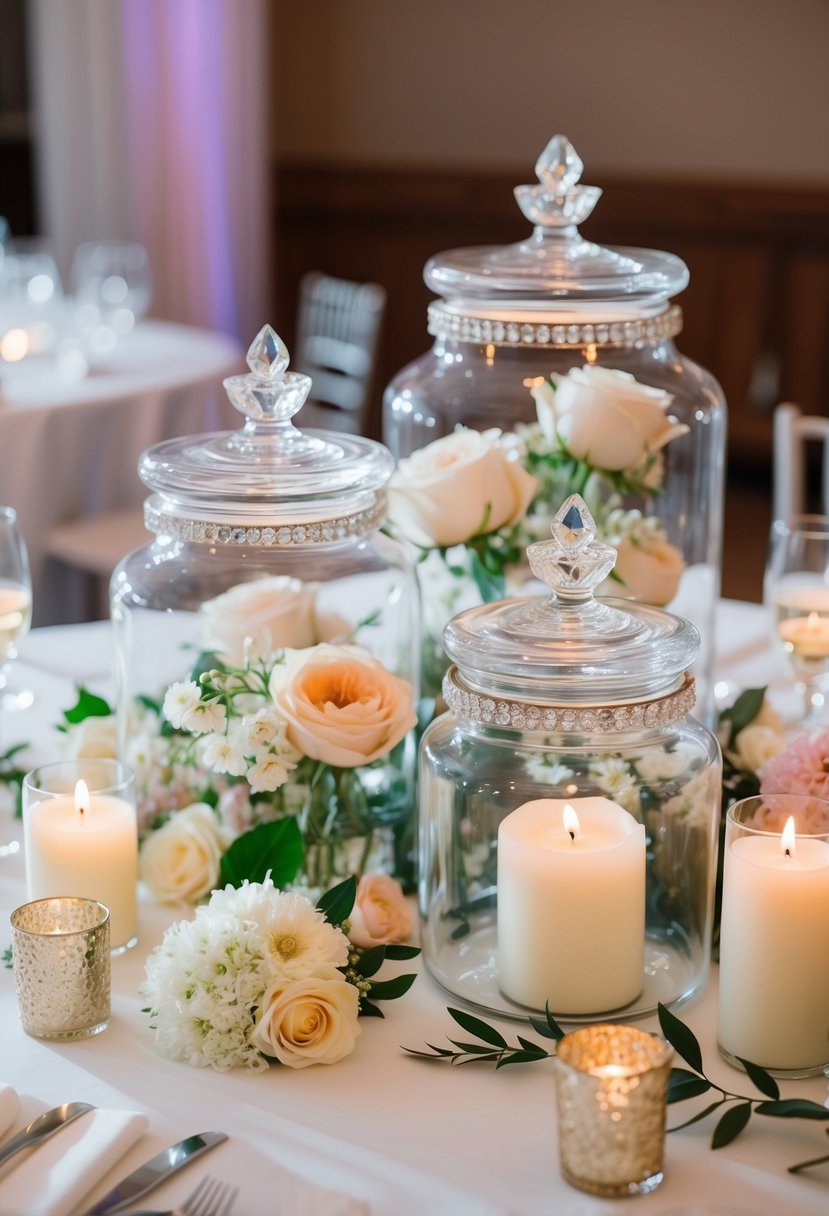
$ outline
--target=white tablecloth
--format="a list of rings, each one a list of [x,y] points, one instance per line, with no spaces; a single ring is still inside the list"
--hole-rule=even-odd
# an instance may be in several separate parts
[[[105,1033],[89,1041],[60,1045],[29,1040],[18,1027],[11,972],[0,972],[0,1014],[3,1020],[0,1078],[45,1105],[78,1099],[147,1113],[151,1131],[95,1191],[99,1196],[127,1166],[136,1165],[166,1143],[190,1133],[212,1129],[228,1131],[231,1139],[205,1159],[203,1171],[230,1178],[242,1188],[234,1216],[259,1216],[280,1210],[273,1172],[279,1165],[368,1200],[373,1216],[495,1216],[499,1213],[515,1216],[659,1213],[825,1214],[829,1208],[829,1165],[797,1178],[786,1174],[787,1165],[829,1152],[824,1124],[756,1118],[737,1143],[716,1152],[709,1150],[710,1120],[667,1137],[665,1182],[654,1194],[622,1202],[599,1201],[566,1186],[558,1172],[553,1080],[547,1063],[495,1071],[489,1066],[452,1067],[413,1060],[400,1047],[442,1042],[457,1029],[445,1011],[446,998],[423,972],[406,998],[388,1005],[386,1021],[367,1020],[354,1055],[337,1065],[297,1071],[273,1069],[265,1075],[212,1074],[157,1056],[137,992],[146,955],[159,939],[172,914],[148,902],[141,904],[140,946],[113,962],[113,1021]],[[27,640],[18,676],[28,678],[38,697],[35,707],[6,719],[5,736],[35,739],[30,759],[58,758],[59,744],[48,728],[73,698],[73,679],[84,677],[98,692],[108,689],[109,655],[106,625],[35,631]],[[770,682],[773,697],[785,696],[782,661],[768,650],[764,614],[756,607],[730,604],[720,611],[718,647],[723,682],[734,681],[727,689]],[[705,990],[679,1013],[699,1035],[710,1076],[737,1092],[752,1093],[745,1077],[723,1062],[716,1050],[716,968]],[[24,896],[22,859],[19,854],[0,862],[1,923]],[[826,1079],[781,1083],[782,1093],[823,1102],[829,1095]],[[154,1194],[159,1207],[188,1193],[198,1168]],[[669,1110],[669,1125],[689,1114],[685,1104]],[[500,1027],[512,1041],[519,1027],[503,1022]]]
[[[209,430],[236,428],[242,421],[227,401],[221,384],[223,377],[243,369],[243,353],[237,343],[224,335],[168,323],[145,322],[123,338],[108,357],[99,361],[85,379],[75,382],[60,380],[52,365],[32,360],[2,367],[0,374],[0,501],[17,509],[29,551],[34,585],[34,619],[39,625],[76,619],[75,606],[67,603],[67,587],[59,567],[46,559],[43,546],[46,534],[54,524],[85,515],[139,506],[148,493],[136,472],[138,458],[147,447],[164,439]]]

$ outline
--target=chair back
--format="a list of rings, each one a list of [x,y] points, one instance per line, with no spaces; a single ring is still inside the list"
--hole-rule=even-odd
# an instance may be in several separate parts
[[[353,433],[365,433],[369,423],[370,395],[374,378],[379,337],[386,304],[386,292],[379,284],[359,283],[330,277],[318,272],[310,272],[300,282],[296,348],[292,362],[293,369],[312,377],[313,385],[308,405],[303,413],[302,422],[314,419],[316,404],[329,407],[322,417],[326,425]]]
[[[829,516],[829,417],[818,415],[804,415],[798,406],[787,402],[777,406],[774,415],[773,450],[773,478],[774,518],[783,519],[809,512],[807,443],[817,441],[822,445],[821,462],[820,511]]]

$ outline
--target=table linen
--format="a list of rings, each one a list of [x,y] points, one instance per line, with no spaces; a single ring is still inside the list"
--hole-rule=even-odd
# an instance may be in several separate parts
[[[445,1010],[449,1000],[422,970],[408,995],[388,1008],[385,1020],[367,1020],[354,1053],[335,1066],[296,1070],[274,1068],[264,1075],[198,1070],[158,1055],[138,991],[148,951],[159,942],[168,923],[192,911],[159,907],[141,892],[139,947],[113,960],[113,1015],[110,1027],[96,1038],[72,1044],[44,1044],[23,1035],[15,1012],[12,973],[0,971],[0,1014],[4,1028],[0,1077],[47,1106],[74,1099],[147,1114],[149,1133],[120,1161],[120,1173],[134,1167],[164,1145],[199,1130],[223,1130],[232,1137],[213,1151],[207,1171],[241,1186],[234,1216],[258,1216],[276,1209],[286,1173],[307,1184],[313,1182],[366,1203],[371,1215],[534,1216],[543,1211],[569,1216],[655,1216],[693,1204],[703,1211],[717,1206],[752,1216],[779,1213],[825,1216],[829,1200],[829,1165],[794,1178],[786,1166],[829,1152],[824,1124],[754,1117],[747,1131],[729,1147],[711,1152],[712,1118],[666,1137],[664,1184],[651,1194],[624,1201],[602,1201],[569,1188],[559,1174],[553,1076],[546,1062],[494,1071],[490,1064],[455,1068],[409,1058],[401,1048],[445,1043],[458,1029]],[[110,693],[110,637],[106,623],[34,631],[25,642],[20,668],[37,694],[34,707],[0,721],[4,746],[16,739],[33,741],[26,762],[59,758],[60,740],[51,728],[74,699],[74,682],[82,678],[95,692]],[[790,694],[783,657],[771,651],[766,616],[757,606],[722,604],[718,616],[719,692],[730,700],[738,688],[769,683],[772,700],[784,704]],[[717,973],[714,967],[705,989],[678,1011],[699,1037],[708,1074],[730,1090],[753,1093],[745,1076],[725,1063],[716,1048]],[[23,858],[19,853],[0,860],[0,921],[24,898]],[[829,1098],[829,1083],[821,1077],[780,1084],[784,1097]],[[158,1207],[186,1196],[195,1179],[186,1176],[157,1189]],[[99,1183],[87,1202],[100,1198],[115,1181],[117,1170]],[[669,1127],[690,1116],[690,1105],[669,1109]],[[515,1023],[496,1023],[511,1042],[526,1029]],[[5,815],[5,835],[20,832]],[[657,1031],[655,1017],[637,1024]],[[409,970],[411,962],[386,967]]]

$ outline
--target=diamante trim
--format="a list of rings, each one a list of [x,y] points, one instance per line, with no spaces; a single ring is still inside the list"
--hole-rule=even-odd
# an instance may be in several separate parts
[[[672,305],[656,316],[645,319],[601,323],[561,324],[510,322],[455,313],[440,301],[429,305],[427,329],[431,335],[455,341],[523,347],[527,346],[556,348],[581,347],[588,345],[631,348],[655,344],[678,334],[682,328],[682,311],[679,305]]]
[[[385,517],[385,496],[379,495],[374,505],[369,509],[351,514],[302,524],[286,525],[275,524],[262,527],[179,517],[158,509],[151,498],[144,503],[144,524],[150,532],[187,543],[199,543],[266,548],[284,548],[327,543],[368,535],[379,528]]]
[[[447,705],[459,718],[492,726],[522,730],[537,730],[575,734],[620,733],[666,726],[678,721],[692,711],[696,700],[695,679],[689,671],[685,673],[682,686],[668,695],[653,700],[606,706],[561,706],[508,700],[473,691],[466,686],[457,668],[453,665],[444,677],[443,695]]]

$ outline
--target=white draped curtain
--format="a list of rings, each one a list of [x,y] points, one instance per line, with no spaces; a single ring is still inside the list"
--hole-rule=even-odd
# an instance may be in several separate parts
[[[108,238],[137,239],[148,248],[153,280],[153,316],[225,331],[247,343],[265,320],[269,294],[269,190],[267,120],[265,0],[29,0],[41,229],[54,245],[62,273],[67,276],[74,249],[83,241]]]

